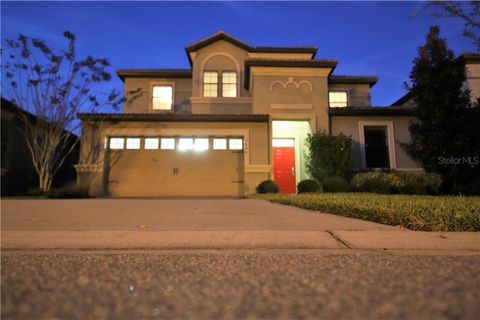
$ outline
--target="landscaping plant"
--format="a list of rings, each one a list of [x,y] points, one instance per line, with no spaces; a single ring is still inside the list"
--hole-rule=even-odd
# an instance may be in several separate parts
[[[311,179],[305,179],[298,183],[297,188],[298,194],[305,193],[313,193],[320,192],[322,191],[322,187],[318,181]]]
[[[439,37],[440,31],[439,26],[432,26],[427,36],[426,44],[418,49],[418,56],[414,61],[414,65],[410,75],[411,86],[409,88],[416,105],[415,110],[417,121],[411,123],[409,129],[411,141],[402,145],[410,157],[421,164],[425,171],[438,174],[442,176],[444,192],[480,194],[480,188],[474,188],[479,185],[480,173],[480,107],[472,107],[479,102],[470,100],[470,90],[465,86],[466,78],[466,69],[464,59],[455,57],[454,52],[448,49],[446,40]]]
[[[323,188],[324,192],[345,192],[349,190],[349,184],[348,180],[342,177],[334,176],[329,178],[328,178],[323,181]]]
[[[274,181],[270,180],[264,180],[266,181],[262,181],[258,186],[257,185],[256,192],[260,194],[273,193],[277,193],[279,192],[279,188],[277,184]]]
[[[352,158],[352,154],[351,150],[352,146],[352,139],[346,135],[342,134],[335,136],[330,135],[324,132],[318,132],[313,134],[309,134],[306,140],[306,144],[310,150],[306,157],[306,169],[311,176],[322,184],[329,178],[334,177],[339,177],[347,179],[351,178]]]

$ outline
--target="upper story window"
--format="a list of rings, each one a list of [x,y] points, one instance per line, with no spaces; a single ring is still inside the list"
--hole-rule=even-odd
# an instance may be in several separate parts
[[[153,86],[152,97],[152,106],[153,110],[170,110],[172,109],[173,99],[173,87],[169,85],[155,85]]]
[[[348,105],[347,91],[330,91],[329,94],[329,107],[347,107]]]
[[[224,71],[222,74],[222,97],[237,97],[237,73],[234,71]]]
[[[237,71],[225,71],[221,72],[221,81],[219,84],[219,72],[215,71],[205,71],[203,77],[203,97],[225,97],[229,98],[233,97],[237,97]]]
[[[218,97],[218,72],[214,71],[205,71],[203,75],[203,96],[206,97]]]

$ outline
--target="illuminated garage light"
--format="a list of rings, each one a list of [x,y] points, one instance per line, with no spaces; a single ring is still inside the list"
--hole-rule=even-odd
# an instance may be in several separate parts
[[[114,137],[116,138],[110,138],[110,149],[114,149],[118,150],[119,149],[123,149],[124,147],[124,138],[118,138]]]
[[[178,150],[182,151],[191,150],[192,150],[194,146],[193,143],[193,138],[180,138],[179,141],[178,146]]]
[[[127,138],[126,141],[126,149],[140,149],[140,138]]]
[[[232,150],[243,150],[243,139],[233,138],[231,139],[229,139],[229,149]]]
[[[204,151],[209,149],[209,139],[207,138],[197,138],[195,139],[194,150],[197,151]]]
[[[223,138],[214,138],[213,141],[213,149],[216,150],[226,150],[227,148],[227,139]]]
[[[164,150],[174,150],[175,148],[175,139],[173,138],[162,138],[161,141],[161,149]]]
[[[145,149],[150,150],[158,149],[159,147],[159,139],[157,138],[145,138]]]

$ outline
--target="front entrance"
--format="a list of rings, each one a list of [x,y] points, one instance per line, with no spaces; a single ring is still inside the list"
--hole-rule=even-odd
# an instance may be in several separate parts
[[[294,139],[273,139],[272,145],[273,149],[273,157],[274,177],[274,181],[278,184],[280,193],[287,194],[292,194],[296,193],[296,183],[295,160],[295,143]]]

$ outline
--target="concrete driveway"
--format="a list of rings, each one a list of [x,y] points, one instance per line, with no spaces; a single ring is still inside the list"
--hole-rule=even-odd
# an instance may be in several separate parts
[[[327,214],[271,203],[261,200],[225,199],[92,199],[70,200],[3,200],[1,206],[2,230],[35,230],[39,231],[56,230],[73,230],[82,231],[105,230],[118,231],[139,230],[139,225],[144,226],[145,230],[170,231],[312,231],[339,230],[391,230],[396,228],[379,224]]]

